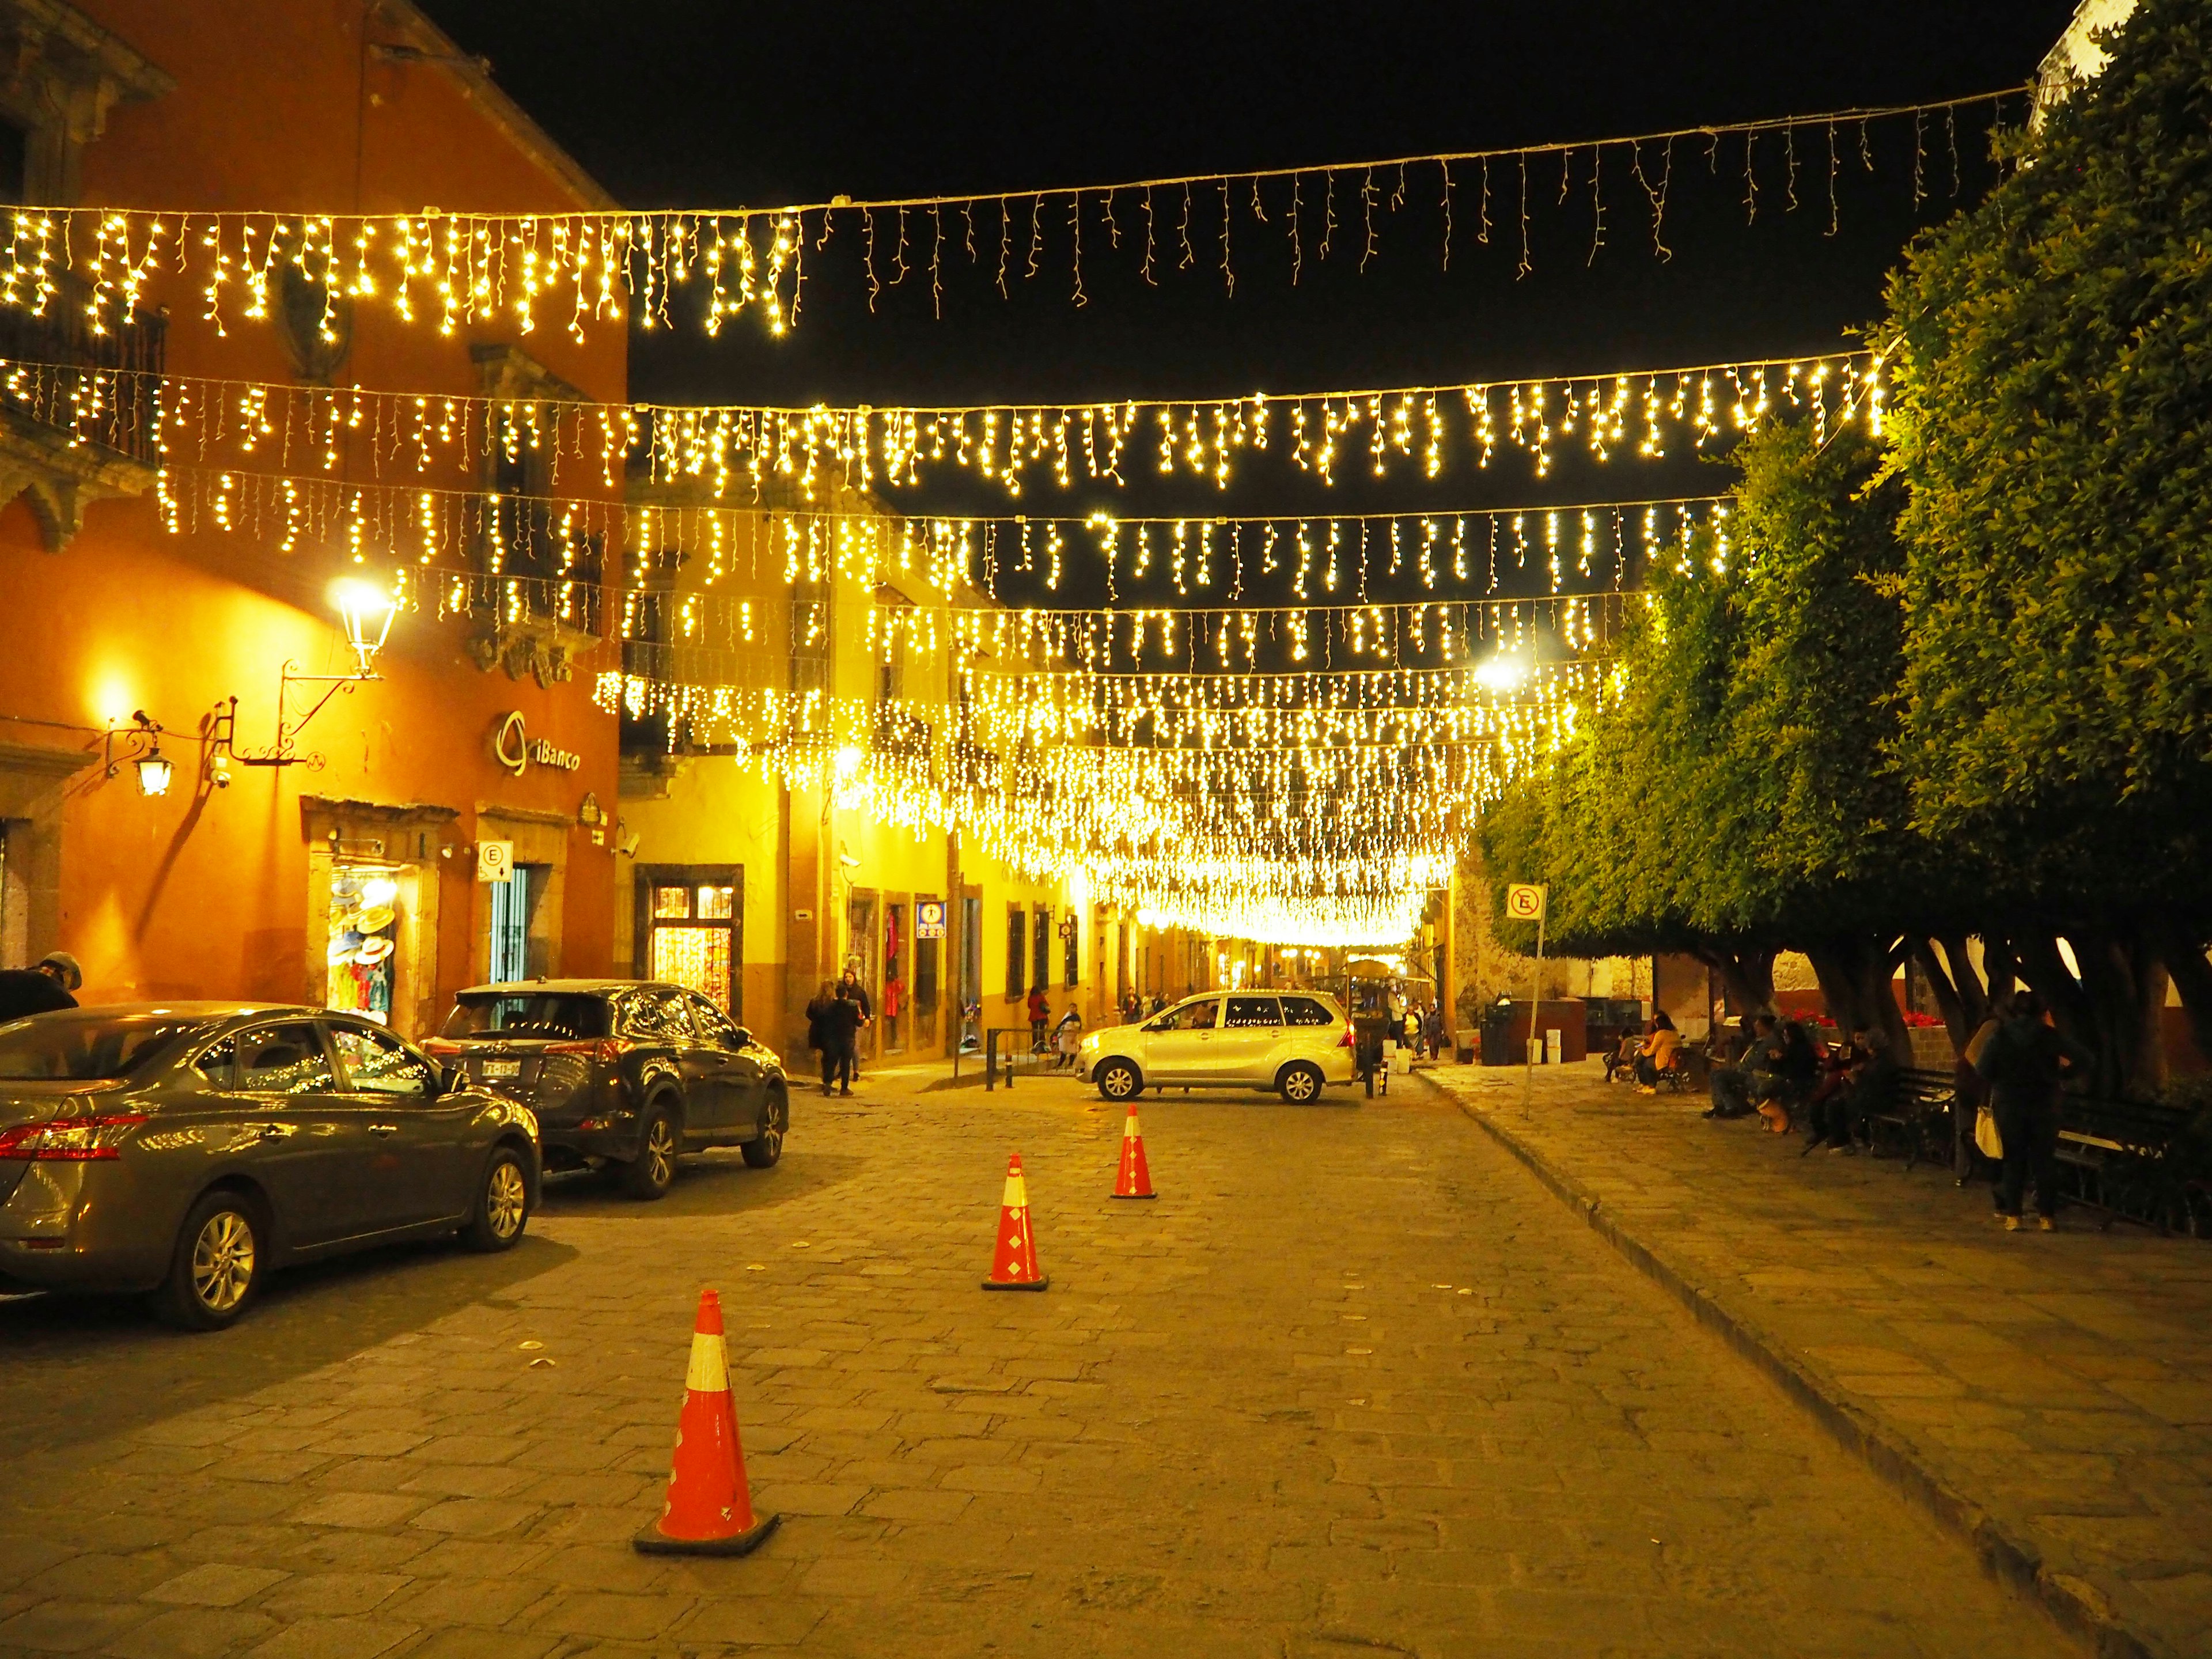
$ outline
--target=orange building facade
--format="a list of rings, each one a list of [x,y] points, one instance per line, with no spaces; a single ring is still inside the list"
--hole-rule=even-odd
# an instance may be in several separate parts
[[[110,444],[82,447],[11,407],[0,416],[0,964],[21,966],[58,947],[81,959],[86,1002],[234,996],[364,1007],[412,1035],[435,1027],[458,987],[497,975],[605,974],[614,951],[617,721],[591,701],[600,649],[588,627],[499,603],[399,610],[362,680],[331,593],[347,577],[389,591],[397,557],[327,523],[283,546],[275,526],[181,515],[182,534],[166,527],[156,498],[198,487],[189,457],[165,456],[120,422]],[[14,76],[0,81],[0,169],[18,202],[178,210],[580,211],[613,204],[410,4],[341,0],[0,0]],[[6,319],[0,355],[16,362],[158,367],[171,374],[452,395],[524,392],[619,402],[627,392],[624,327],[609,319],[578,343],[556,326],[441,334],[363,303],[332,340],[279,320],[216,329],[191,286],[155,277],[123,338],[87,339],[63,307],[46,319]],[[362,434],[341,433],[331,473],[342,480],[368,467]],[[138,763],[155,745],[171,768],[166,793],[143,792]],[[588,574],[617,580],[620,549],[592,546]],[[506,852],[518,879],[480,880],[480,865]],[[295,763],[273,765],[282,699]]]

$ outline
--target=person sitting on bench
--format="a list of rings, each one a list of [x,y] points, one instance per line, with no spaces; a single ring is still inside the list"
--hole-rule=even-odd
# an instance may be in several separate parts
[[[1679,1052],[1680,1038],[1669,1016],[1662,1011],[1655,1014],[1650,1032],[1642,1042],[1636,1062],[1636,1073],[1642,1093],[1655,1094],[1660,1075],[1672,1067]]]
[[[1702,1115],[1707,1118],[1730,1119],[1751,1115],[1753,1101],[1765,1096],[1770,1077],[1779,1069],[1781,1049],[1775,1035],[1777,1023],[1774,1015],[1760,1012],[1753,1022],[1752,1040],[1737,1064],[1714,1067],[1709,1082],[1712,1105]]]
[[[1771,1133],[1785,1133],[1791,1128],[1793,1113],[1811,1096],[1821,1059],[1803,1024],[1794,1018],[1780,1022],[1774,1035],[1778,1041],[1776,1067],[1765,1087],[1755,1094],[1758,1112]]]

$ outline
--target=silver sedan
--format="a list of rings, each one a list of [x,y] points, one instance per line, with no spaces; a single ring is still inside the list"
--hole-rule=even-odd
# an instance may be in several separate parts
[[[103,1007],[44,1014],[0,1025],[0,1284],[8,1287],[150,1292],[157,1311],[174,1324],[204,1330],[229,1324],[246,1310],[270,1268],[387,1242],[455,1232],[476,1249],[504,1250],[520,1239],[539,1191],[537,1121],[526,1105],[480,1089],[370,1020],[304,1007],[197,1002]]]

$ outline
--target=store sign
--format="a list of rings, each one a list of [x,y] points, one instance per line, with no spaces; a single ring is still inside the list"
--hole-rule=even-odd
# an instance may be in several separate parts
[[[514,843],[510,841],[485,841],[477,842],[477,878],[480,883],[506,883],[513,880],[514,865]]]
[[[943,901],[917,901],[915,910],[915,932],[916,939],[941,939],[945,937],[945,907]]]
[[[507,713],[494,740],[495,757],[504,768],[520,778],[532,763],[573,773],[581,768],[580,755],[561,749],[544,739],[528,738],[521,710]]]

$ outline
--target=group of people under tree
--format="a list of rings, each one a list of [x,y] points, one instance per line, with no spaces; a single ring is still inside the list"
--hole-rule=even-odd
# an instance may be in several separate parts
[[[1733,1040],[1717,1028],[1710,1054],[1708,1120],[1758,1117],[1775,1134],[1802,1127],[1808,1153],[1818,1149],[1848,1155],[1871,1146],[1873,1118],[1889,1106],[1897,1093],[1900,1068],[1885,1031],[1861,1026],[1824,1045],[1801,1020],[1763,1012],[1739,1019]],[[2091,1066],[2089,1052],[2053,1026],[2042,998],[2022,989],[1995,1006],[1958,1060],[1953,1081],[1960,1113],[1988,1108],[1998,1143],[1995,1206],[2008,1230],[2021,1224],[2027,1188],[2033,1184],[2039,1225],[2053,1226],[2057,1199],[2057,1149],[2063,1083]],[[1628,1033],[1608,1069],[1609,1075],[1633,1074],[1641,1092],[1654,1094],[1662,1078],[1682,1076],[1685,1059],[1681,1036],[1664,1011],[1656,1013],[1645,1034]]]

